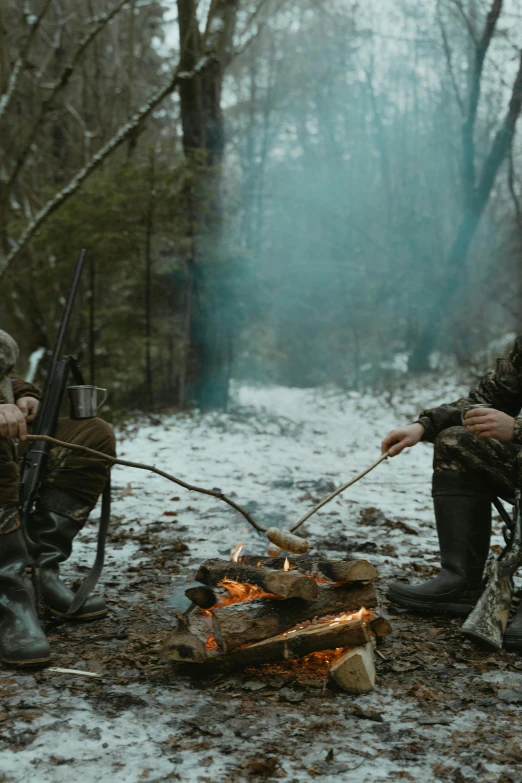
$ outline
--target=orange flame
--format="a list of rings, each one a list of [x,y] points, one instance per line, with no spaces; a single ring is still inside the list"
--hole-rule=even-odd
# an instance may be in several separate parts
[[[214,634],[213,634],[208,637],[205,646],[207,650],[217,649],[218,645],[215,637]]]
[[[229,578],[225,578],[218,584],[227,590],[228,595],[222,596],[215,608],[262,597],[274,597],[262,589],[249,583],[243,583]]]
[[[286,557],[284,562],[283,571],[287,572],[288,571],[290,570],[290,563],[288,557]]]
[[[375,614],[371,610],[367,610],[365,607],[361,607],[361,609],[356,612],[345,612],[333,617],[324,617],[318,618],[314,621],[306,622],[297,626],[286,632],[279,635],[284,636],[295,633],[311,626],[316,626],[323,625],[334,626],[341,623],[361,621],[367,623],[371,622]]]
[[[238,562],[239,560],[240,555],[243,549],[243,544],[241,540],[233,549],[230,554],[233,562]]]

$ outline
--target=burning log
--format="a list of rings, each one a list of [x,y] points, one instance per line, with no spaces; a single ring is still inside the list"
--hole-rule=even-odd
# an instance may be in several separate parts
[[[199,667],[181,666],[180,671],[209,673],[234,671],[242,668],[302,657],[310,653],[356,645],[366,645],[370,639],[367,625],[360,619],[336,620],[313,625],[253,644],[243,647],[228,654],[218,649],[208,650],[206,660]],[[179,662],[178,657],[171,657],[169,651],[165,648],[164,658]]]
[[[162,657],[172,661],[196,663],[201,664],[206,660],[207,654],[205,642],[198,636],[190,631],[186,617],[180,613],[177,613],[178,627],[167,636],[162,646],[161,653]]]
[[[296,569],[301,572],[315,577],[339,583],[344,582],[373,581],[378,578],[378,573],[375,567],[367,560],[319,560],[305,557],[292,558],[292,569]],[[284,568],[285,558],[279,557],[277,558],[263,559],[260,564],[276,570]],[[245,565],[252,565],[260,561],[255,558],[247,557],[242,560]]]
[[[200,567],[196,575],[196,580],[208,586],[217,586],[225,579],[230,579],[240,582],[256,585],[265,591],[282,599],[300,598],[306,601],[311,601],[317,598],[319,592],[317,583],[310,577],[297,571],[279,571],[253,565],[247,565],[237,562],[216,559],[207,561]]]
[[[212,614],[212,622],[216,639],[225,651],[253,642],[269,638],[285,632],[297,625],[325,615],[336,615],[342,612],[354,612],[363,607],[374,607],[378,601],[373,584],[368,584],[349,588],[318,585],[318,595],[314,602],[305,602],[294,599],[283,601],[260,599],[238,603],[215,609]]]
[[[368,692],[374,689],[376,675],[373,650],[373,646],[370,641],[363,646],[356,647],[345,653],[333,663],[330,669],[330,675],[335,682],[344,690],[350,693],[358,694]]]

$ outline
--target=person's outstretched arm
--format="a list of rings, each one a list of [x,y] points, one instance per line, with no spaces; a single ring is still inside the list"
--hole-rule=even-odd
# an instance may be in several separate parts
[[[421,440],[431,442],[444,430],[453,426],[463,426],[462,414],[472,404],[487,403],[493,408],[467,415],[465,424],[479,437],[494,437],[501,440],[510,440],[515,443],[522,443],[522,418],[516,416],[522,409],[522,336],[518,336],[507,358],[498,358],[496,364],[496,369],[486,373],[477,385],[471,389],[468,397],[464,397],[451,403],[422,411],[417,422],[394,430],[384,439],[382,446],[383,452],[391,449],[391,456],[395,456],[407,447],[413,446]],[[513,417],[513,424],[508,420]],[[513,436],[508,438],[512,430]]]

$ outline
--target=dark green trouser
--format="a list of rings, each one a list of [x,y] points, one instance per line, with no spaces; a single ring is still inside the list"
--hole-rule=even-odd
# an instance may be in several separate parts
[[[51,487],[68,492],[92,508],[103,490],[108,476],[110,464],[94,456],[53,447],[50,453],[47,469],[42,483],[43,487]],[[19,482],[19,466],[15,445],[9,438],[3,437],[0,441],[0,510],[0,533],[6,533],[15,528],[13,514],[18,502]],[[67,418],[60,418],[58,424],[55,437],[60,440],[87,446],[115,457],[115,438],[110,424],[99,418],[75,420]]]
[[[513,499],[515,487],[522,488],[522,446],[489,438],[480,440],[463,426],[447,428],[435,439],[434,472],[449,470],[464,472],[478,489],[507,499]]]

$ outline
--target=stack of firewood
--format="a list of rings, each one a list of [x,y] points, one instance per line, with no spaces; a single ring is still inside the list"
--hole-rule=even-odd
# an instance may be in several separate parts
[[[204,562],[196,573],[195,581],[184,592],[193,604],[183,615],[178,614],[178,627],[168,636],[163,646],[163,657],[175,663],[181,671],[218,672],[228,672],[250,666],[298,658],[321,651],[335,651],[329,674],[341,687],[351,692],[364,692],[372,689],[375,681],[374,650],[375,640],[387,635],[391,630],[388,621],[376,612],[377,598],[374,583],[378,576],[376,569],[366,560],[316,560],[304,556],[293,559],[291,570],[285,570],[285,560],[248,557],[236,562],[215,559]]]

